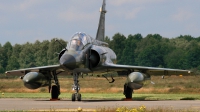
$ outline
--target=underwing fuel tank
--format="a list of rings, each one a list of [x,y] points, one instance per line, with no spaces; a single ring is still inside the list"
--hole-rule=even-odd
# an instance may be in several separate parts
[[[30,89],[36,89],[40,87],[47,86],[48,86],[49,82],[47,78],[42,73],[34,72],[30,72],[28,73],[24,76],[22,80],[23,80],[24,84],[24,86]]]
[[[138,89],[142,88],[144,84],[143,83],[145,79],[143,74],[139,72],[133,72],[129,74],[127,78],[126,84],[131,88],[135,90]]]

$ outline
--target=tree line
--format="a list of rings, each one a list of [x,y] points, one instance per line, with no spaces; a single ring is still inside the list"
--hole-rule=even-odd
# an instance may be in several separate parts
[[[189,35],[181,35],[175,38],[165,38],[158,34],[150,34],[145,37],[144,38],[141,34],[129,35],[127,37],[122,34],[117,33],[111,38],[106,36],[105,40],[109,45],[110,48],[113,49],[117,56],[117,64],[122,64],[139,66],[160,67],[170,68],[183,69],[187,69],[200,70],[200,37],[195,38]],[[0,44],[0,73],[4,73],[7,70],[12,70],[16,69],[34,67],[39,66],[43,66],[57,64],[59,63],[58,58],[58,54],[63,48],[63,47],[67,45],[67,41],[61,39],[57,39],[62,43],[62,45],[55,41],[55,38],[51,40],[45,40],[41,42],[37,40],[33,43],[17,44],[13,45],[9,42],[7,42],[3,45]]]

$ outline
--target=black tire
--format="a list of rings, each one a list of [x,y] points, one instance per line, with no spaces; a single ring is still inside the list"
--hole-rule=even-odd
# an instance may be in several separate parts
[[[81,101],[81,94],[78,93],[77,96],[77,100],[80,101]]]
[[[125,84],[124,87],[124,94],[127,100],[128,99],[132,99],[132,97],[133,89],[129,87]]]
[[[59,88],[55,85],[53,85],[51,91],[51,98],[54,99],[58,99],[59,94],[58,89]]]
[[[72,94],[72,101],[75,101],[76,99],[76,95],[74,94]]]

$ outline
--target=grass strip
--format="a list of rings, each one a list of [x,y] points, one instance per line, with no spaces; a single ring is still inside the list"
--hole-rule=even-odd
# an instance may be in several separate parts
[[[133,94],[133,100],[137,100],[141,101],[146,100],[200,100],[200,95],[198,94]],[[82,93],[82,100],[89,100],[87,99],[96,100],[120,100],[124,98],[124,95],[120,93]],[[50,98],[51,96],[51,94],[49,93],[4,93],[2,94],[1,92],[0,98]],[[59,97],[59,98],[69,100],[71,99],[71,93],[62,93]]]

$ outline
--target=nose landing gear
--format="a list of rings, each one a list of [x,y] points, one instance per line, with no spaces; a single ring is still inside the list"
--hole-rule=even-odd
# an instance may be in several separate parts
[[[80,82],[78,80],[80,73],[73,73],[74,85],[73,83],[72,89],[75,90],[75,93],[73,93],[71,98],[73,102],[74,101],[77,100],[77,101],[81,101],[81,94],[79,93],[80,87],[81,86],[77,83]]]

